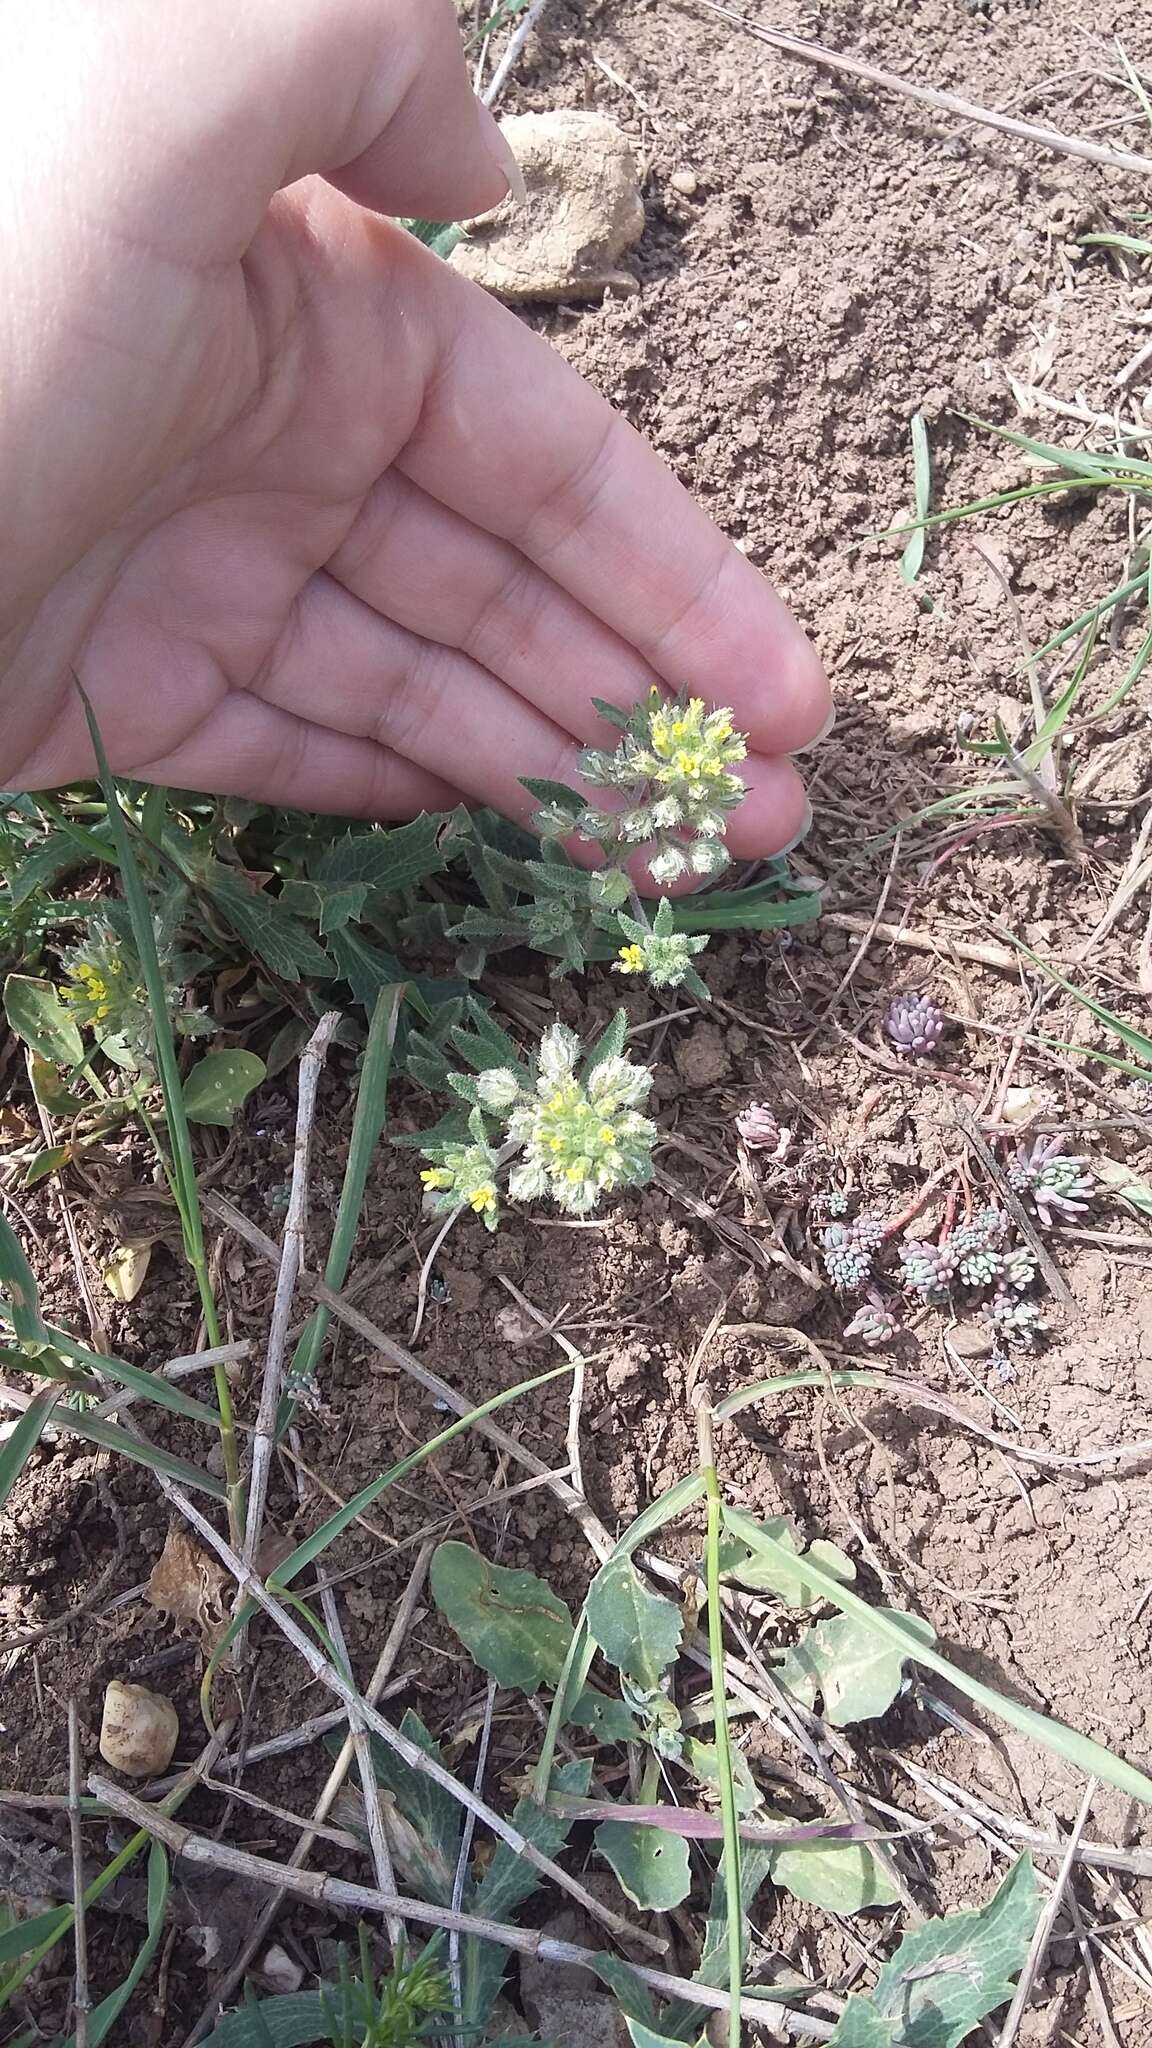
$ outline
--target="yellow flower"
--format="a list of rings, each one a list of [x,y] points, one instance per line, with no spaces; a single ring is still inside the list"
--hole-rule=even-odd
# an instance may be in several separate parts
[[[627,974],[643,973],[645,969],[645,962],[643,950],[639,944],[631,943],[621,947],[617,960],[613,964],[614,970]]]
[[[601,1143],[605,1145],[615,1145],[617,1133],[611,1124],[605,1123],[600,1127],[599,1136]]]
[[[421,1181],[429,1190],[442,1190],[450,1188],[453,1183],[453,1175],[443,1168],[430,1168],[421,1171],[420,1176]]]
[[[497,1204],[497,1197],[495,1188],[490,1184],[485,1184],[473,1190],[469,1198],[470,1205],[473,1211],[478,1214],[486,1214],[494,1211]]]

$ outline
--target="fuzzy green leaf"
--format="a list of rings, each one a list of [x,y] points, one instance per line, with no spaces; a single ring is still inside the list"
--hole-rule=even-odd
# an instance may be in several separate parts
[[[653,1690],[678,1653],[683,1623],[677,1605],[648,1588],[627,1556],[613,1556],[600,1568],[590,1587],[586,1605],[587,1624],[592,1637],[610,1661],[644,1690]]]
[[[439,1609],[479,1665],[502,1685],[533,1693],[543,1684],[557,1685],[573,1633],[570,1612],[543,1580],[530,1572],[510,1569],[485,1560],[469,1545],[449,1540],[438,1547],[431,1564],[430,1587]]]
[[[425,813],[405,825],[385,831],[378,829],[351,833],[327,846],[308,866],[311,879],[332,890],[361,885],[375,894],[395,895],[413,888],[425,879],[444,870],[449,863],[438,844],[443,818]]]
[[[201,1124],[230,1128],[237,1111],[266,1077],[265,1063],[257,1056],[240,1048],[208,1052],[188,1073],[183,1086],[184,1109],[189,1120]]]
[[[1018,1859],[987,1906],[927,1921],[904,1936],[892,1957],[884,1964],[869,1996],[850,1999],[832,2038],[833,2048],[954,2048],[985,2018],[1010,1998],[1036,1926],[1041,1902],[1029,1857]]]
[[[889,1643],[852,1615],[841,1615],[808,1629],[776,1669],[776,1676],[801,1703],[811,1708],[818,1694],[822,1696],[824,1717],[837,1727],[883,1715],[901,1687],[904,1662],[914,1654],[914,1640],[905,1649]],[[875,1611],[899,1622],[910,1637],[931,1648],[936,1633],[925,1621],[899,1610],[881,1608]]]
[[[594,1832],[597,1849],[611,1866],[627,1896],[642,1910],[664,1911],[681,1904],[692,1886],[688,1844],[684,1838],[654,1827],[611,1820],[601,1822]]]
[[[305,975],[332,978],[332,960],[304,926],[267,893],[251,885],[241,873],[214,861],[206,864],[199,879],[216,907],[240,939],[281,979],[293,985]]]
[[[822,1587],[805,1574],[801,1560],[800,1544],[787,1518],[775,1518],[758,1525],[764,1534],[798,1560],[795,1565],[778,1554],[752,1549],[746,1544],[729,1542],[721,1546],[721,1574],[752,1590],[771,1590],[789,1606],[799,1608],[811,1606],[824,1598]],[[856,1575],[854,1564],[838,1546],[818,1537],[808,1548],[806,1555],[840,1582],[851,1583]]]
[[[521,777],[519,782],[543,805],[551,805],[567,813],[574,819],[586,808],[586,800],[565,784],[545,778]]]
[[[56,1067],[69,1068],[79,1065],[85,1056],[79,1027],[62,1002],[54,986],[49,981],[12,973],[5,978],[3,997],[5,1013],[12,1030],[36,1053]]]

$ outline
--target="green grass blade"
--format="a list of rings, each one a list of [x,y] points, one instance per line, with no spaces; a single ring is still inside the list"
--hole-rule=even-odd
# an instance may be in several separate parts
[[[1113,1013],[1089,994],[1071,982],[1054,967],[1005,927],[993,924],[993,928],[1004,937],[1050,979],[1072,996],[1108,1030],[1116,1036],[1143,1060],[1152,1063],[1152,1038]]]
[[[1152,242],[1120,232],[1088,233],[1078,238],[1078,245],[1082,247],[1098,247],[1119,250],[1139,256],[1152,256]]]
[[[0,1509],[4,1505],[14,1485],[42,1434],[60,1397],[59,1389],[37,1393],[17,1422],[11,1434],[0,1447]]]
[[[221,1419],[218,1411],[185,1392],[161,1375],[132,1365],[114,1356],[95,1353],[61,1330],[47,1326],[51,1346],[65,1358],[111,1379],[154,1405],[218,1431]]]
[[[905,547],[900,566],[902,579],[909,585],[914,582],[922,566],[926,541],[925,522],[929,513],[931,474],[930,451],[926,424],[923,414],[918,411],[911,416],[910,426],[913,460],[914,506],[916,525]]]
[[[986,1709],[1050,1752],[1142,1803],[1152,1805],[1152,1779],[1084,1734],[995,1690],[928,1647],[892,1610],[874,1609],[808,1555],[805,1559],[805,1571],[824,1599],[900,1649],[905,1657],[941,1676],[975,1704]],[[766,1533],[756,1519],[725,1506],[724,1525],[733,1535],[780,1567],[794,1566],[794,1554]]]
[[[707,1613],[714,1735],[720,1792],[723,1839],[722,1865],[725,1885],[726,1933],[730,2004],[728,2020],[729,2048],[740,2048],[742,2033],[740,2014],[744,1955],[742,1849],[734,1784],[734,1768],[728,1710],[720,1578],[720,1534],[723,1511],[718,1479],[711,1453],[709,1418],[700,1414],[708,1458],[702,1472],[707,1492],[707,1522],[705,1563],[707,1594]]]
[[[19,1343],[38,1348],[49,1342],[48,1332],[40,1314],[38,1292],[34,1276],[17,1237],[5,1215],[0,1211],[0,1286],[8,1294],[8,1315]]]
[[[147,1891],[147,1921],[145,1938],[123,1981],[93,2009],[88,2018],[88,2041],[91,2048],[99,2048],[148,1969],[160,1943],[164,1930],[164,1918],[170,1880],[168,1852],[161,1843],[153,1840],[149,1855]],[[76,2035],[69,2035],[63,2048],[76,2048]]]

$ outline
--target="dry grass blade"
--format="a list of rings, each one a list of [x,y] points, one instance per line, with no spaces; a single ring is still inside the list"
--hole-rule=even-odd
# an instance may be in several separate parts
[[[546,1936],[531,1928],[510,1926],[407,1898],[386,1897],[374,1889],[317,1872],[297,1870],[235,1848],[187,1828],[98,1774],[91,1774],[88,1788],[106,1807],[153,1834],[181,1858],[205,1868],[230,1871],[255,1883],[277,1887],[313,1902],[378,1915],[394,1912],[411,1923],[493,1942],[514,1952],[563,1964],[595,1968],[598,1952]],[[727,2013],[731,2003],[727,1993],[645,1965],[631,1964],[634,1973],[652,1989]],[[793,2034],[826,2040],[834,2033],[832,2023],[773,2003],[765,2008],[765,2017]],[[745,1994],[754,2013],[754,1998]]]
[[[1047,1904],[1037,1924],[999,2039],[998,2048],[1012,2048],[1037,1975],[1049,1946],[1071,1877],[1078,1847],[1097,1788],[1097,1779],[1089,1780],[1074,1827],[1068,1841],[1066,1852]]]
[[[716,0],[696,0],[696,4],[738,27],[786,55],[853,76],[898,95],[1058,153],[1137,174],[1144,178],[1152,177],[1152,159],[1016,119],[944,91],[919,85],[858,58],[843,55],[811,40],[796,37],[746,17]]]
[[[300,1058],[293,1164],[280,1263],[267,1344],[260,1401],[254,1433],[243,1548],[245,1560],[250,1566],[259,1550],[283,1379],[283,1368],[297,1278],[301,1267],[308,1200],[308,1177],[312,1132],[319,1081],[330,1040],[340,1020],[338,1012],[325,1013]]]

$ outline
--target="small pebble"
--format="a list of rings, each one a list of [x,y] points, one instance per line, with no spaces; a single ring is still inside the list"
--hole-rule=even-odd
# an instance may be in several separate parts
[[[678,169],[671,174],[669,182],[673,190],[685,197],[690,198],[695,197],[699,189],[697,176],[691,171],[686,169]]]

